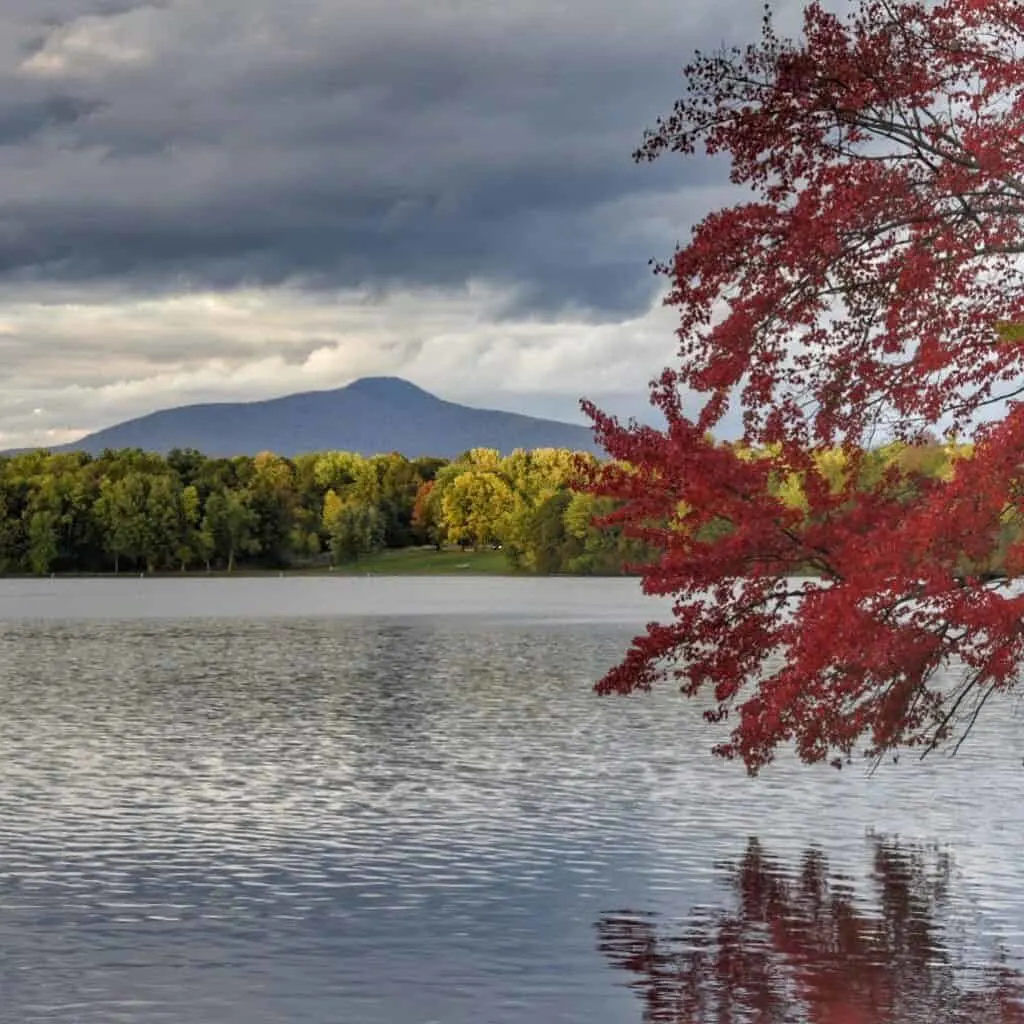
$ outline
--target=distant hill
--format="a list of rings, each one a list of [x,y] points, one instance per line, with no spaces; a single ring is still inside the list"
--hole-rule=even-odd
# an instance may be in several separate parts
[[[494,410],[479,409],[445,401],[400,378],[387,377],[362,378],[341,389],[297,394],[266,401],[202,404],[167,409],[117,424],[54,450],[99,453],[103,450],[133,447],[164,453],[176,448],[194,448],[208,455],[223,457],[269,450],[285,456],[324,450],[347,450],[368,455],[396,450],[410,457],[425,455],[453,458],[472,447],[494,447],[506,454],[517,448],[555,447],[600,452],[589,427]]]

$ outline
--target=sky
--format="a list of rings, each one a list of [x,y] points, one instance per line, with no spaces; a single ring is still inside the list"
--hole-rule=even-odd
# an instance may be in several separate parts
[[[695,49],[750,41],[758,35],[762,0],[436,0],[161,0],[5,0],[0,9],[0,352],[5,370],[0,399],[0,447],[60,444],[135,415],[197,401],[254,399],[343,385],[363,375],[397,375],[451,400],[575,420],[583,394],[621,415],[646,415],[647,381],[673,359],[675,321],[647,261],[667,257],[702,216],[730,200],[726,166],[703,158],[636,165],[631,157],[644,132],[681,92],[680,69]],[[779,0],[782,27],[797,6]]]

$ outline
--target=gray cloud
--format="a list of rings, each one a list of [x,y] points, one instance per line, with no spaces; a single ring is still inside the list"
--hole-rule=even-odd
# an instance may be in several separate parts
[[[762,0],[593,0],[424,3],[420,0],[160,0],[5,0],[0,6],[0,357],[6,373],[0,408],[0,447],[59,443],[131,416],[191,401],[242,400],[340,385],[365,374],[394,373],[458,401],[575,419],[579,394],[604,401],[612,412],[649,417],[645,383],[672,359],[674,315],[660,308],[648,258],[667,256],[695,219],[735,198],[721,164],[694,159],[635,166],[630,157],[646,126],[667,109],[679,91],[679,68],[693,50],[757,34]],[[790,22],[797,0],[778,0]]]
[[[0,146],[10,146],[27,141],[50,128],[71,125],[97,111],[101,105],[98,101],[57,93],[42,97],[28,97],[21,102],[9,92],[0,103]]]
[[[754,0],[720,0],[712,8],[650,0],[630,4],[593,0],[558,6],[523,0],[505,5],[309,0],[284,5],[266,0],[169,0],[164,4],[58,2],[38,8],[20,0],[0,13],[0,33],[10,41],[3,52],[0,88],[10,99],[0,106],[0,279],[73,283],[115,281],[141,293],[300,281],[306,288],[459,286],[476,279],[517,290],[509,312],[551,314],[570,306],[602,316],[641,310],[657,288],[646,259],[667,254],[683,229],[678,220],[650,221],[646,231],[600,212],[626,198],[719,179],[719,168],[670,162],[636,168],[629,157],[645,125],[668,106],[677,89],[677,69],[693,46],[717,39],[724,14],[757,19]]]

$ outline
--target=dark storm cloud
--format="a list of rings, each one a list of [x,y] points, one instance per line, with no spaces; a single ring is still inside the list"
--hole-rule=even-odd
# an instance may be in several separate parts
[[[9,93],[0,100],[0,147],[8,146],[27,141],[49,128],[71,125],[99,109],[101,103],[84,98],[58,94],[42,97],[34,97],[21,102]]]
[[[758,0],[725,0],[705,6],[645,0],[626,7],[616,0],[582,0],[560,7],[530,2],[443,4],[244,0],[171,0],[161,4],[8,1],[0,15],[3,37],[0,115],[0,279],[116,283],[138,293],[301,281],[310,288],[460,286],[474,279],[517,290],[514,312],[550,313],[570,306],[600,315],[635,311],[648,305],[656,287],[646,260],[667,255],[685,227],[675,211],[641,229],[613,211],[624,198],[647,197],[656,213],[659,192],[720,180],[722,169],[673,161],[638,167],[629,158],[645,126],[669,106],[678,89],[678,68],[696,45],[713,45],[732,31],[722,17],[758,20]]]

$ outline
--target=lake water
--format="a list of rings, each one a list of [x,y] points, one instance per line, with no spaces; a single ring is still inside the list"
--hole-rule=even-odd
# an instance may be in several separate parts
[[[695,706],[665,688],[647,697],[597,699],[589,688],[644,622],[665,609],[623,580],[262,578],[195,580],[2,581],[0,590],[0,1022],[232,1024],[429,1024],[689,1022],[856,1024],[1021,1020],[1019,972],[1024,973],[1024,892],[1018,864],[1024,821],[1021,711],[1012,702],[995,707],[958,755],[840,772],[781,760],[756,780],[707,754],[713,739]]]

